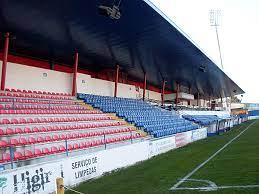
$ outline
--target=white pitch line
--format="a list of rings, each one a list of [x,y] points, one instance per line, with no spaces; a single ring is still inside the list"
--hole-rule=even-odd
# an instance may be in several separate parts
[[[229,145],[235,140],[239,137],[255,123],[257,121],[255,121],[248,126],[236,136],[227,143],[221,148],[212,155],[206,160],[195,168],[194,170],[189,173],[183,178],[172,187],[168,190],[174,190],[180,185],[187,179],[190,177],[201,168],[217,155]]]
[[[207,187],[182,187],[173,189],[176,191],[177,189],[178,191],[181,190],[196,190],[209,191],[221,189],[231,189],[235,188],[233,189],[248,188],[259,188],[259,185],[236,185],[232,186],[223,186]]]

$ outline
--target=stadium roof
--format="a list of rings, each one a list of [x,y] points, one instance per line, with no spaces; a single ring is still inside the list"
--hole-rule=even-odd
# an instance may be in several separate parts
[[[114,68],[115,64],[119,64],[122,70],[128,73],[131,78],[139,81],[143,81],[143,72],[147,72],[147,79],[148,83],[160,87],[164,78],[167,82],[167,89],[173,89],[173,83],[177,82],[184,86],[191,86],[193,94],[200,93],[200,96],[207,97],[224,97],[244,93],[242,89],[236,84],[185,35],[165,16],[147,0],[123,0],[121,4],[122,15],[119,20],[113,20],[98,13],[98,6],[109,3],[111,4],[114,0],[86,0],[68,1],[48,0],[42,1],[28,0],[24,1],[16,0],[0,1],[0,32],[9,32],[15,36],[15,39],[11,41],[10,50],[11,53],[35,57],[48,60],[53,59],[57,62],[73,65],[73,52],[79,51],[79,68],[98,71],[104,68]]]

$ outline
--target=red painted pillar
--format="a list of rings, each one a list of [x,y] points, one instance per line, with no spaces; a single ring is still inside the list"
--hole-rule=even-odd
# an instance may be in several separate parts
[[[188,104],[190,107],[191,103],[191,100],[188,100]],[[189,87],[189,94],[191,94],[191,87]]]
[[[164,104],[164,100],[165,86],[165,80],[163,80],[162,91],[161,99],[162,103],[161,101],[162,107]]]
[[[7,63],[8,58],[9,42],[9,34],[8,31],[5,35],[4,45],[3,56],[2,70],[1,79],[1,90],[5,90],[6,75]]]
[[[198,91],[197,98],[197,105],[199,108],[199,99],[200,101],[199,97],[199,93]]]
[[[144,73],[144,79],[143,92],[143,101],[145,101],[146,85],[146,80],[147,76],[146,78],[146,73]]]
[[[180,87],[178,83],[177,84],[176,93],[175,100],[175,104],[178,104],[178,100],[179,102],[178,98]]]
[[[72,95],[75,96],[77,92],[77,75],[78,61],[78,52],[75,53],[74,61],[74,65],[73,80],[72,91]]]
[[[117,97],[117,91],[119,76],[119,65],[116,66],[116,71],[115,84],[114,93],[114,97]]]

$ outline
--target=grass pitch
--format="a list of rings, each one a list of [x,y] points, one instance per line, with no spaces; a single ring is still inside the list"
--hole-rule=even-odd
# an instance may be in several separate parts
[[[81,184],[74,189],[87,194],[94,193],[112,193],[116,194],[133,193],[141,194],[142,193],[186,193],[208,193],[212,194],[217,193],[259,193],[259,188],[241,189],[232,188],[230,189],[221,189],[214,191],[194,191],[190,190],[174,191],[168,190],[176,183],[187,174],[189,173],[237,135],[254,121],[249,121],[235,127],[230,131],[221,135],[207,138],[178,149],[171,151],[135,165],[115,172],[110,173],[98,179],[88,181]],[[255,121],[255,123],[251,126],[237,139],[190,177],[191,179],[208,180],[213,182],[219,186],[224,186],[228,185],[232,186],[241,185],[259,185],[259,121]],[[199,183],[191,182],[185,182],[178,187],[197,187],[204,186]],[[66,191],[66,194],[73,194],[71,192]]]

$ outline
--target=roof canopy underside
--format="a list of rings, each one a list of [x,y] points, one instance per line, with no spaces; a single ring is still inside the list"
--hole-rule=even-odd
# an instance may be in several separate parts
[[[242,89],[236,84],[222,71],[198,48],[182,33],[170,22],[154,8],[144,1],[140,0],[124,0],[121,5],[122,15],[119,20],[113,20],[98,13],[98,6],[110,1],[108,0],[84,0],[70,1],[48,0],[42,1],[28,0],[24,1],[16,0],[0,1],[0,32],[10,32],[15,38],[11,40],[10,51],[12,53],[25,55],[47,60],[53,59],[58,62],[73,65],[73,52],[79,51],[79,68],[98,71],[104,68],[114,68],[115,64],[119,64],[122,71],[127,72],[128,76],[135,80],[142,81],[144,72],[147,72],[147,79],[148,83],[161,87],[163,79],[167,81],[167,89],[174,89],[174,82],[191,88],[193,95],[198,93],[204,97],[224,97],[244,93]]]

